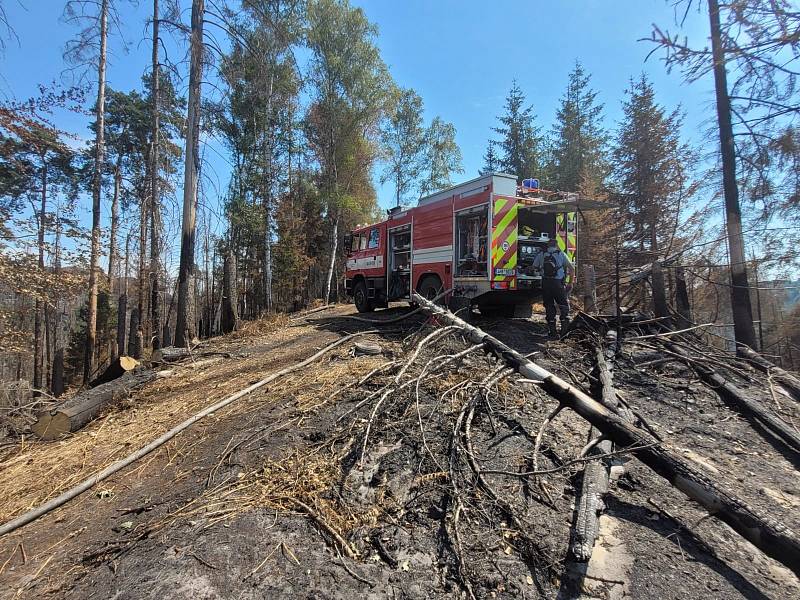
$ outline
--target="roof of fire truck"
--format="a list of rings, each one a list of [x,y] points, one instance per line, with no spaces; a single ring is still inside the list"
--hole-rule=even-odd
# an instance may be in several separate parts
[[[527,190],[518,186],[516,176],[507,173],[491,172],[467,181],[443,189],[419,199],[416,206],[425,206],[457,195],[462,199],[485,192],[491,188],[492,194],[516,198],[518,202],[537,212],[568,212],[614,208],[613,204],[586,197],[573,192],[550,191],[541,189]],[[388,219],[397,219],[414,207],[406,206],[389,209]],[[360,230],[374,225],[374,223],[359,225],[355,230]]]

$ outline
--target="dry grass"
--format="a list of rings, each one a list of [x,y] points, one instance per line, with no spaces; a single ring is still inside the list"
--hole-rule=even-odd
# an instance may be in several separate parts
[[[289,315],[285,313],[278,313],[269,315],[257,320],[243,322],[238,329],[224,338],[231,340],[250,339],[254,337],[259,337],[267,335],[289,324]]]
[[[56,442],[43,442],[24,437],[10,450],[0,467],[0,521],[4,522],[23,512],[52,498],[142,446],[204,407],[245,387],[268,373],[306,356],[313,345],[320,342],[320,333],[307,327],[285,328],[275,321],[268,324],[260,322],[253,325],[260,330],[274,328],[268,336],[247,333],[250,344],[298,339],[298,344],[275,354],[255,353],[247,358],[194,364],[187,362],[175,368],[172,377],[157,380],[123,403],[111,409],[84,429]],[[207,419],[220,421],[286,397],[289,390],[304,388],[295,398],[308,411],[330,399],[333,388],[354,374],[352,360],[339,364],[320,363],[241,400]],[[125,474],[127,478],[142,478],[145,468],[165,452],[171,457],[185,452],[186,435],[177,438],[141,461]],[[359,359],[356,371],[365,373],[380,364],[379,360]]]

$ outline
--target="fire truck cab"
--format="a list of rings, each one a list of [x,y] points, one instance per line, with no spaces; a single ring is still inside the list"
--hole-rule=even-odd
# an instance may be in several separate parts
[[[544,250],[552,237],[556,238],[562,249],[574,263],[577,246],[577,211],[607,206],[600,202],[564,193],[539,190],[537,180],[527,179],[518,187],[515,175],[491,173],[421,198],[415,208],[391,208],[385,221],[359,227],[344,238],[347,255],[345,287],[360,312],[368,312],[377,307],[386,307],[390,301],[411,300],[412,289],[427,298],[433,298],[445,290],[452,290],[442,299],[453,308],[462,309],[477,306],[482,314],[496,316],[530,316],[531,304],[540,295],[541,274],[532,266],[536,255]]]

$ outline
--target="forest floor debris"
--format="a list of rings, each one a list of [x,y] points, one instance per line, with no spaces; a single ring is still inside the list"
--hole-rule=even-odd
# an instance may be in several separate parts
[[[572,461],[586,444],[589,426],[567,410],[542,429],[540,452],[534,456],[537,433],[556,403],[450,330],[435,330],[418,314],[381,334],[363,338],[381,345],[382,355],[353,355],[345,344],[321,361],[254,393],[180,435],[156,452],[53,513],[0,540],[0,597],[165,597],[288,597],[303,593],[326,598],[375,597],[448,598],[461,594],[487,597],[664,597],[783,598],[800,593],[797,578],[728,529],[623,452],[612,459],[625,470],[611,481],[600,553],[586,569],[571,563],[568,550],[582,463]],[[205,405],[307,356],[339,336],[369,326],[340,318],[352,308],[343,306],[292,323],[260,324],[212,343],[215,350],[231,355],[196,368],[179,368],[173,377],[156,381],[79,432],[55,442],[21,441],[4,452],[0,466],[0,518],[4,521],[45,500],[147,442]],[[658,340],[646,339],[625,347],[616,367],[615,382],[620,395],[670,445],[756,506],[797,530],[800,477],[790,457],[782,455],[678,361],[636,367],[629,352],[659,350]],[[484,320],[481,327],[559,374],[589,388],[592,358],[577,338],[544,345],[543,322]],[[800,418],[797,404],[776,389],[775,412],[790,423]],[[744,389],[760,387],[762,376],[743,367],[732,375]],[[532,470],[547,472],[537,476],[518,475]]]

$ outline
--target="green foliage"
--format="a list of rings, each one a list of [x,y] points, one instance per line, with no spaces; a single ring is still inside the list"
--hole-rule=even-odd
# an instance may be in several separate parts
[[[421,186],[422,195],[428,194],[447,187],[453,184],[451,177],[452,173],[463,173],[461,152],[455,140],[456,131],[453,124],[443,121],[438,115],[433,120],[426,133],[425,162],[425,171]]]
[[[309,145],[321,169],[320,186],[328,205],[328,213],[336,218],[342,211],[364,215],[374,208],[374,190],[370,181],[370,170],[376,157],[378,126],[388,107],[391,79],[374,41],[377,30],[368,20],[361,9],[352,7],[347,0],[311,0],[308,4],[306,42],[311,54],[309,78],[313,103],[307,115],[305,131]]]
[[[485,171],[499,170],[517,176],[519,184],[526,177],[535,177],[541,175],[542,159],[542,142],[539,128],[535,126],[535,118],[531,106],[525,107],[526,98],[518,83],[514,81],[505,102],[505,113],[498,118],[501,126],[492,128],[500,137],[500,141],[490,141],[485,158]],[[499,149],[499,156],[495,152],[495,147]]]
[[[65,357],[65,380],[70,381],[78,381],[83,375],[84,356],[86,341],[86,332],[88,313],[88,298],[79,309],[75,326],[70,333],[69,341]],[[111,306],[111,300],[107,290],[99,290],[97,301],[97,339],[98,357],[97,364],[102,364],[107,357],[106,352],[116,328],[117,315],[116,308]]]
[[[423,122],[423,100],[413,89],[399,89],[395,108],[390,114],[382,133],[386,154],[387,165],[380,179],[381,184],[390,181],[394,184],[396,200],[398,207],[418,185],[418,180],[423,171],[426,147],[426,132]]]
[[[689,178],[689,171],[693,163],[693,157],[689,149],[680,139],[682,116],[678,110],[668,113],[665,108],[656,102],[652,85],[643,74],[638,80],[632,80],[622,105],[623,120],[617,133],[613,151],[614,166],[613,177],[626,213],[625,221],[628,237],[642,247],[648,239],[651,252],[657,252],[661,247],[672,243],[682,210],[695,189]]]
[[[596,101],[597,94],[590,86],[590,76],[577,61],[575,67],[570,73],[566,93],[562,96],[553,129],[546,186],[568,191],[584,191],[588,186],[598,189],[602,188],[609,169],[606,158],[607,134],[600,125],[603,120],[603,106]]]

